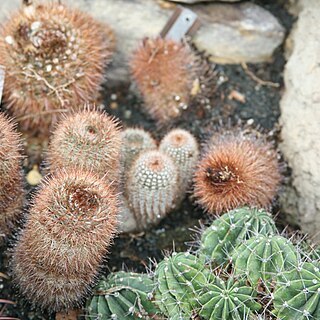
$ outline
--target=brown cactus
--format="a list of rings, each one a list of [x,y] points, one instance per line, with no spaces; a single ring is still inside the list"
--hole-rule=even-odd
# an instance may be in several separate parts
[[[56,171],[52,177],[43,182],[39,191],[34,197],[27,223],[14,250],[12,265],[15,281],[24,297],[36,306],[54,311],[58,311],[77,306],[90,289],[97,275],[101,264],[116,230],[117,201],[113,189],[95,175],[78,169],[69,169],[65,171]]]
[[[104,79],[104,69],[110,59],[114,40],[112,32],[109,27],[98,22],[88,15],[75,9],[70,9],[60,4],[51,2],[39,5],[33,4],[25,6],[11,16],[1,30],[0,45],[0,63],[6,67],[6,74],[3,99],[6,107],[18,120],[22,130],[47,135],[50,131],[52,123],[56,121],[60,114],[71,108],[78,108],[88,101],[94,101]]]

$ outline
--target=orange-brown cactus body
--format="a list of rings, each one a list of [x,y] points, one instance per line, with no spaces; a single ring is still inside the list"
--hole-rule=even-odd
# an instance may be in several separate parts
[[[130,65],[133,77],[144,99],[146,109],[154,119],[158,120],[160,123],[165,122],[180,115],[182,110],[187,108],[190,102],[192,90],[194,83],[197,79],[199,65],[195,56],[186,44],[164,39],[158,38],[156,39],[148,39],[144,40],[142,45],[134,54],[131,60]]]
[[[18,243],[14,251],[12,264],[15,281],[24,297],[36,306],[55,311],[66,309],[76,306],[89,291],[97,275],[101,264],[116,231],[117,199],[112,188],[94,174],[75,169],[70,169],[66,171],[58,171],[48,180],[43,183],[38,193],[34,197],[27,223],[21,235]]]
[[[277,154],[270,144],[253,137],[227,135],[225,136],[215,136],[208,147],[208,150],[200,162],[196,171],[194,180],[195,186],[194,192],[199,204],[205,208],[211,214],[217,213],[218,214],[242,206],[247,205],[266,208],[270,206],[273,199],[276,194],[281,178],[277,158]]]
[[[22,130],[36,134],[41,133],[47,135],[50,131],[51,124],[56,121],[60,114],[71,107],[75,108],[95,99],[104,79],[104,69],[111,56],[114,41],[112,33],[108,26],[104,26],[85,13],[52,2],[47,4],[25,6],[11,16],[1,30],[0,45],[0,63],[6,67],[6,74],[3,98],[6,107],[17,119]]]
[[[21,214],[24,198],[23,181],[22,168],[21,143],[19,134],[16,131],[13,124],[2,114],[0,114],[0,194],[0,245],[5,236],[9,235],[13,230]]]

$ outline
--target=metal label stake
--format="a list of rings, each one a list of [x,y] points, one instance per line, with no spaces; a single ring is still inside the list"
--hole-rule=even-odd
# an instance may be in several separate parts
[[[5,67],[1,65],[0,66],[0,103],[1,105],[2,97],[4,83],[5,73]]]

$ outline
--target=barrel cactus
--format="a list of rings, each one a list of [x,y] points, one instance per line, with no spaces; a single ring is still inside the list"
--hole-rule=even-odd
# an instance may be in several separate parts
[[[275,279],[276,275],[280,272],[291,269],[294,266],[298,264],[298,261],[296,249],[290,241],[282,236],[267,235],[259,235],[254,237],[253,237],[246,241],[236,249],[232,257],[236,274],[246,274],[251,283],[256,284],[261,280],[267,285],[270,280]]]
[[[275,315],[280,319],[287,320],[296,319],[294,320],[315,319],[320,319],[320,263],[318,262],[312,263],[306,262],[288,271],[283,272],[279,275],[273,301]]]
[[[202,235],[201,240],[201,252],[211,259],[217,264],[222,264],[230,260],[231,255],[236,247],[246,240],[253,236],[261,234],[264,235],[271,235],[276,233],[276,226],[270,214],[264,210],[255,208],[245,207],[233,210],[223,215],[214,221],[211,226],[206,229]]]
[[[129,273],[120,271],[102,279],[95,288],[93,297],[87,302],[87,314],[86,319],[94,320],[111,319],[116,319],[120,320],[125,319],[129,320],[140,319],[146,319],[158,313],[159,311],[156,306],[151,300],[154,283],[147,274]]]
[[[225,281],[217,277],[213,281],[205,286],[199,295],[198,300],[202,307],[200,308],[199,314],[203,319],[210,320],[244,320],[249,318],[253,313],[261,308],[261,305],[255,301],[258,293],[252,288],[247,286],[244,279],[237,280],[231,276],[228,280]]]

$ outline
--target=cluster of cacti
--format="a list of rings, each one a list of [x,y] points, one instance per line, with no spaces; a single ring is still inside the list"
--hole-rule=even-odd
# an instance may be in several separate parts
[[[0,245],[6,236],[10,235],[17,224],[17,220],[21,216],[24,198],[22,167],[22,160],[20,135],[16,132],[14,124],[1,113],[0,114],[0,133],[1,131],[0,140]]]
[[[142,44],[134,53],[130,63],[132,75],[144,100],[146,111],[156,120],[161,123],[166,122],[181,115],[182,111],[187,109],[192,105],[199,95],[204,96],[213,88],[208,88],[208,78],[210,74],[205,72],[205,61],[195,54],[188,44],[184,42],[179,42],[160,38],[152,39],[146,38]]]
[[[68,8],[63,5],[49,2],[45,4],[27,4],[17,12],[13,13],[1,30],[0,49],[0,63],[6,67],[6,72],[3,98],[6,107],[18,120],[22,130],[36,133],[49,134],[51,126],[61,114],[71,108],[76,109],[82,108],[85,103],[95,100],[104,78],[104,70],[111,56],[114,44],[114,35],[108,26],[96,21],[87,14],[73,8]]]
[[[198,158],[198,145],[194,137],[187,131],[180,129],[175,129],[169,132],[161,142],[158,149],[155,141],[148,133],[141,129],[136,129],[128,128],[122,132],[122,153],[121,157],[124,194],[122,198],[122,212],[120,215],[121,231],[126,232],[141,231],[157,223],[170,212],[173,208],[176,208],[185,196],[191,181],[193,172]]]
[[[232,134],[217,134],[212,137],[207,146],[207,151],[199,163],[198,167],[195,174],[195,195],[198,199],[198,203],[210,214],[217,214],[246,205],[259,207],[268,208],[276,194],[281,178],[276,152],[269,143],[260,138],[240,132]]]

